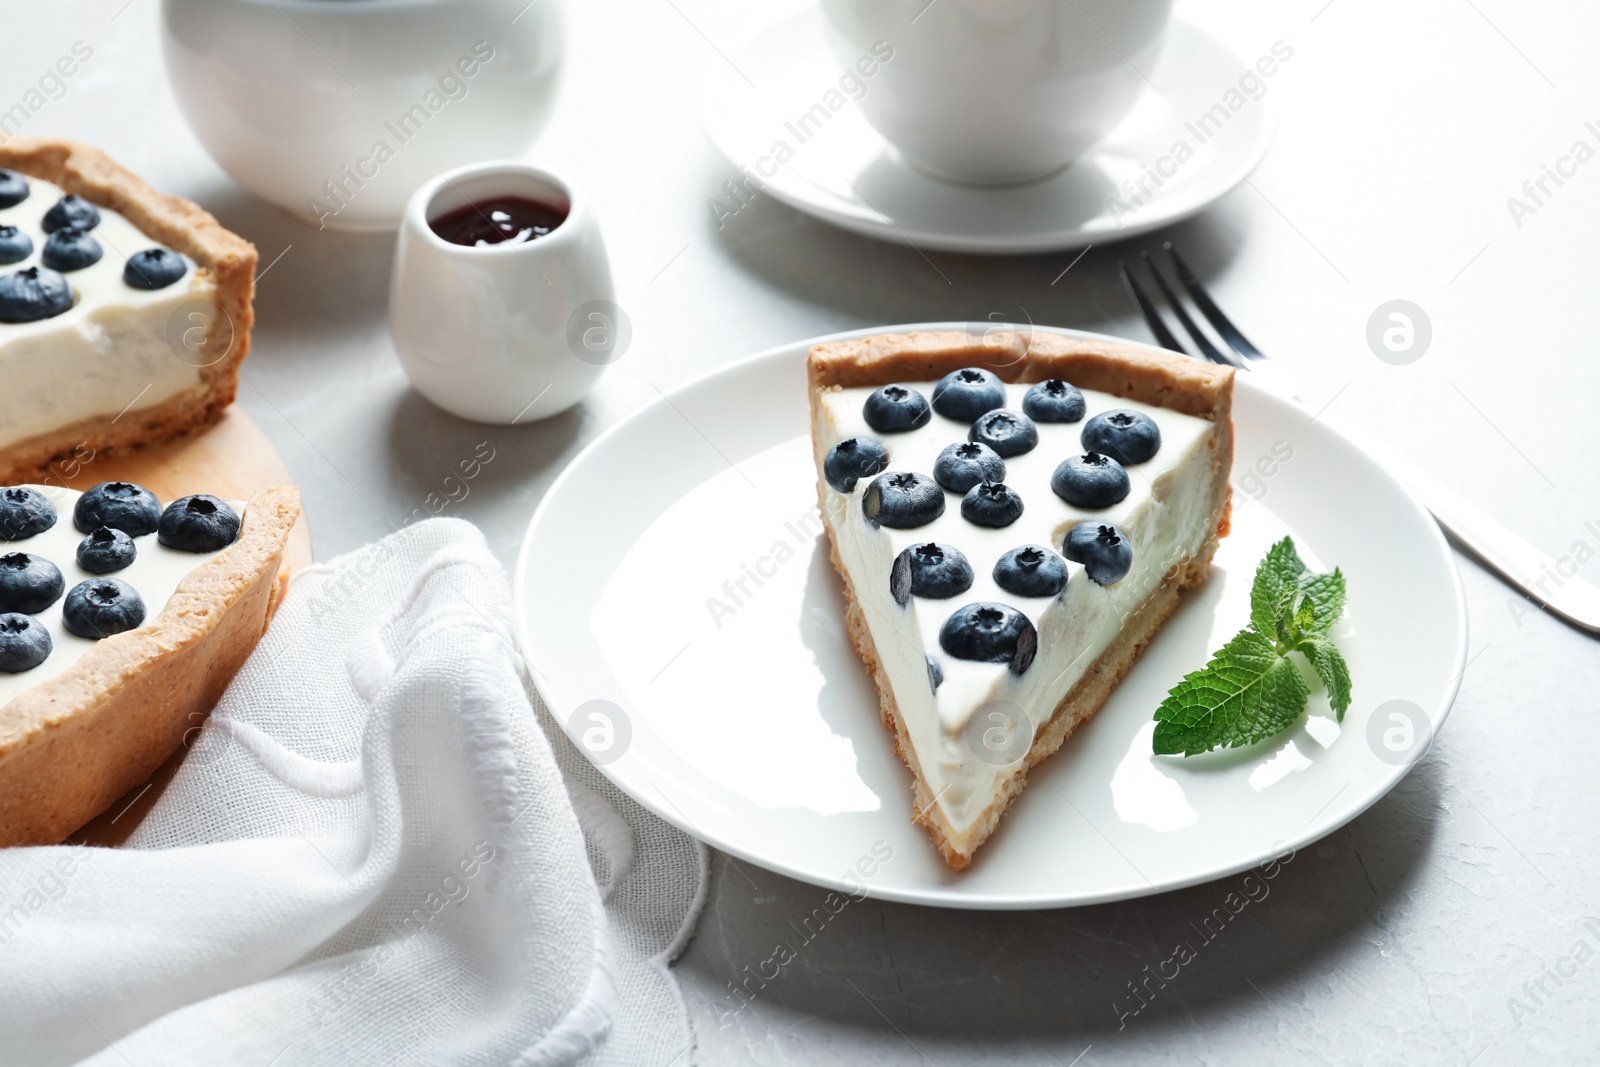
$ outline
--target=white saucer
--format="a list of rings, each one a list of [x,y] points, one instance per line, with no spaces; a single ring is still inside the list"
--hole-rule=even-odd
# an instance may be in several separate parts
[[[1188,595],[1094,719],[1030,776],[1028,788],[964,875],[950,872],[911,817],[910,780],[881,723],[876,690],[844,633],[842,593],[819,528],[806,399],[805,353],[817,341],[965,325],[928,324],[864,330],[787,345],[692,382],[617,425],[589,446],[552,485],[529,525],[514,579],[521,639],[539,691],[571,737],[623,791],[671,823],[744,860],[811,883],[898,901],[964,908],[1019,909],[1084,904],[1147,895],[1233,874],[1332,832],[1382,797],[1426,751],[1453,700],[1465,661],[1465,612],[1455,565],[1438,527],[1374,459],[1303,410],[1239,378],[1236,396],[1236,511],[1207,581]],[[1342,567],[1350,587],[1350,612],[1335,634],[1354,677],[1354,704],[1342,724],[1335,723],[1320,692],[1300,725],[1260,745],[1185,760],[1151,755],[1152,713],[1170,687],[1246,624],[1253,570],[1270,544],[1288,533],[1314,568]]]
[[[1028,185],[984,188],[946,183],[907,165],[850,101],[801,141],[796,121],[835,88],[847,65],[830,51],[822,12],[813,4],[782,17],[743,41],[710,69],[701,86],[700,111],[710,139],[735,167],[749,168],[750,184],[803,212],[864,235],[910,243],[920,248],[984,254],[1036,253],[1074,248],[1144,234],[1199,212],[1242,182],[1264,155],[1272,134],[1272,85],[1266,80],[1266,93],[1205,130],[1205,140],[1187,126],[1222,99],[1249,66],[1199,26],[1175,20],[1162,57],[1129,117],[1087,156],[1049,178]],[[1195,154],[1157,185],[1147,180],[1150,197],[1134,197],[1120,190],[1170,154],[1181,139]],[[757,173],[782,141],[793,155],[768,178]],[[735,216],[741,203],[726,187],[719,195]]]

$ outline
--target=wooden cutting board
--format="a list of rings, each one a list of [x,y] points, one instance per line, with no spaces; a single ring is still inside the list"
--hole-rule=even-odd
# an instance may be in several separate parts
[[[234,405],[215,426],[202,433],[162,445],[119,454],[99,456],[88,453],[57,463],[55,481],[78,492],[104,481],[129,481],[150,489],[164,503],[191,493],[207,493],[227,500],[244,500],[261,487],[294,484],[286,465],[264,433],[244,411]],[[144,784],[132,790],[70,838],[75,843],[109,846],[121,844],[147,813],[181,763],[186,750],[181,749]],[[313,559],[309,527],[303,513],[290,535],[285,558],[294,569],[310,564]]]

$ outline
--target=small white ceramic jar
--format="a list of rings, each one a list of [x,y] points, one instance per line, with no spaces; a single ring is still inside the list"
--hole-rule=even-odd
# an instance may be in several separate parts
[[[390,289],[389,315],[393,344],[412,385],[433,403],[463,418],[489,423],[520,424],[554,415],[573,406],[589,392],[606,365],[622,355],[630,341],[627,319],[614,302],[612,280],[600,229],[584,196],[556,174],[515,160],[472,164],[435,177],[414,193],[403,214]],[[566,218],[548,234],[524,243],[466,246],[446,241],[429,223],[468,205],[506,196],[530,199],[565,212]]]

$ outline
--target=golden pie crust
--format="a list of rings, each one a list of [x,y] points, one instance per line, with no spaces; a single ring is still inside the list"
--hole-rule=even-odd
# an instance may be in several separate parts
[[[844,585],[847,633],[878,689],[882,719],[912,776],[913,822],[923,826],[952,870],[965,870],[1025,786],[1027,772],[1059,749],[1072,732],[1095,714],[1179,602],[1179,593],[1204,579],[1220,538],[1228,533],[1233,442],[1231,407],[1234,370],[1145,347],[1043,333],[1000,333],[981,338],[958,332],[901,334],[814,346],[806,362],[822,519],[830,538],[831,557]],[[856,595],[853,579],[841,563],[827,500],[828,487],[820,473],[830,442],[817,437],[821,394],[848,387],[875,387],[896,382],[935,380],[957,369],[984,366],[1009,383],[1026,383],[1059,377],[1077,385],[1213,421],[1211,513],[1217,518],[1214,529],[1193,556],[1178,562],[1151,594],[1130,614],[1117,640],[1095,662],[1036,731],[1031,748],[963,839],[946,819],[927,784]]]
[[[235,397],[240,363],[249,351],[256,258],[255,246],[221,226],[214,217],[189,200],[160,194],[97,148],[61,139],[15,137],[0,145],[0,167],[51,183],[64,191],[120,214],[153,241],[189,256],[214,283],[219,314],[208,329],[206,351],[227,353],[210,365],[199,368],[201,383],[149,408],[120,413],[110,412],[0,448],[0,485],[39,480],[55,462],[69,457],[84,444],[99,454],[168,440],[216,422]]]

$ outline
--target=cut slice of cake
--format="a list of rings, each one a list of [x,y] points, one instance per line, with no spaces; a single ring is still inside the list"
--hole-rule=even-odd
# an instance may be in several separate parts
[[[913,820],[927,829],[950,868],[964,870],[1024,786],[1026,774],[1095,713],[1178,603],[1179,591],[1200,582],[1228,525],[1233,370],[1146,348],[1042,333],[975,338],[963,333],[921,333],[819,345],[808,356],[808,380],[821,510],[845,593],[847,630],[879,689],[882,717],[913,777]]]
[[[188,200],[164,196],[96,149],[66,141],[17,137],[0,144],[0,381],[0,485],[40,477],[58,460],[71,458],[77,466],[103,452],[161,441],[214,422],[234,399],[240,362],[249,349],[256,251],[251,244],[223,228],[213,217]]]
[[[40,485],[0,487],[0,846],[59,843],[151,774],[199,727],[257,643],[287,585],[284,549],[300,510],[297,491],[287,487],[258,490],[247,502],[226,502],[207,495],[185,496],[162,507],[152,493],[131,483],[111,482],[82,493]]]

